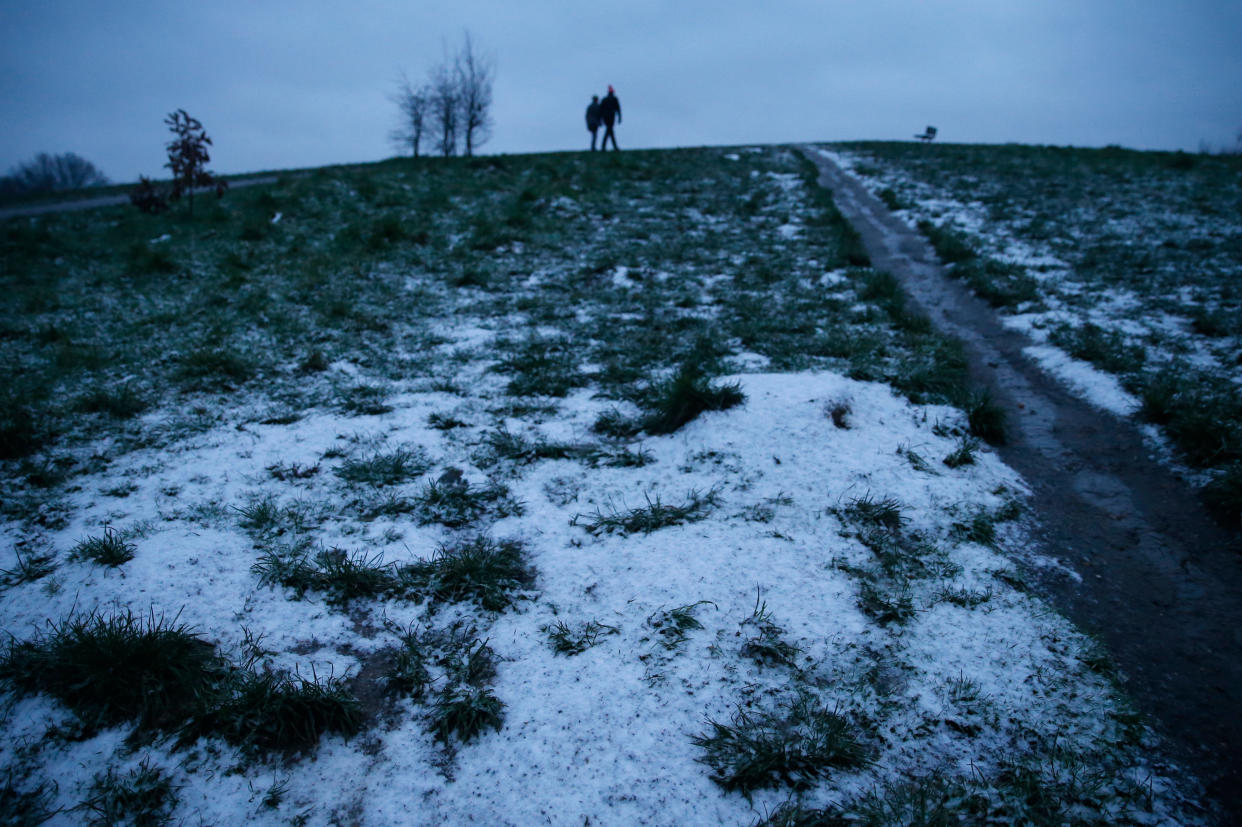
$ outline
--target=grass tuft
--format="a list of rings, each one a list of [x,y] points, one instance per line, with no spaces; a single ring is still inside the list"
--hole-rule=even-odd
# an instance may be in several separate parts
[[[943,463],[951,469],[974,464],[975,460],[974,452],[979,448],[979,441],[969,436],[964,436],[959,439],[957,447],[943,459]]]
[[[553,650],[557,655],[573,656],[579,654],[599,644],[601,636],[620,634],[619,628],[593,621],[589,621],[574,628],[562,621],[543,626],[540,630],[546,635]]]
[[[89,789],[89,796],[81,807],[92,814],[91,823],[106,825],[161,825],[169,823],[178,800],[177,790],[168,774],[160,768],[151,766],[147,758],[137,767],[122,776],[110,768],[106,772],[95,775]]]
[[[864,764],[865,752],[854,726],[845,716],[822,707],[814,698],[803,695],[784,708],[749,712],[739,707],[728,724],[709,720],[709,732],[693,737],[693,743],[705,753],[698,760],[712,768],[711,779],[727,791],[737,791],[748,797],[756,790],[787,786],[795,790],[805,790],[832,769],[856,767]]]
[[[689,631],[703,628],[701,622],[694,616],[699,606],[709,605],[716,609],[716,604],[705,600],[667,610],[658,610],[647,618],[646,624],[659,635],[659,642],[665,649],[674,650],[687,640]]]
[[[896,531],[900,530],[905,523],[901,503],[893,497],[876,500],[868,493],[860,497],[852,498],[842,512],[847,517],[864,526]]]
[[[414,506],[420,524],[438,523],[450,528],[460,528],[475,522],[486,515],[501,517],[523,514],[523,505],[511,496],[507,487],[498,483],[476,486],[459,479],[446,481],[429,481],[416,499]]]
[[[344,682],[333,678],[321,679],[315,676],[310,679],[282,671],[238,672],[232,677],[222,698],[208,708],[199,712],[181,734],[184,743],[201,736],[220,737],[247,752],[255,754],[294,754],[311,750],[325,733],[338,733],[348,737],[361,729],[362,715],[359,702],[346,688]]]
[[[457,684],[446,688],[436,700],[429,728],[437,740],[446,744],[455,736],[465,744],[489,728],[499,731],[503,727],[504,705],[488,688]]]
[[[722,411],[743,403],[746,398],[738,382],[717,386],[713,385],[701,366],[696,361],[686,361],[671,379],[654,387],[649,402],[650,411],[642,420],[642,428],[654,436],[673,433],[706,411]]]
[[[657,495],[654,501],[646,494],[647,505],[641,507],[619,511],[612,507],[607,514],[598,508],[592,515],[578,514],[571,520],[571,525],[581,525],[592,535],[618,533],[625,535],[639,532],[650,533],[661,528],[702,520],[719,504],[719,497],[715,488],[704,494],[691,490],[684,503],[676,504],[664,504]]]
[[[502,611],[513,603],[516,592],[534,585],[534,573],[527,565],[523,544],[514,540],[494,541],[482,535],[472,540],[441,546],[430,560],[403,566],[398,569],[397,578],[403,590],[410,590],[441,602],[472,600],[488,611]]]
[[[970,396],[964,406],[971,433],[991,445],[1002,445],[1006,443],[1006,415],[1004,410],[995,399],[989,390],[986,389]]]
[[[743,643],[741,654],[762,666],[781,666],[796,667],[796,659],[802,650],[782,639],[785,630],[775,623],[765,601],[761,601],[761,592],[757,589],[756,601],[752,614],[740,624],[744,629],[753,629],[753,634]]]
[[[186,719],[197,709],[199,696],[218,684],[225,676],[226,666],[211,644],[185,626],[153,614],[145,619],[128,612],[108,617],[93,614],[72,617],[29,641],[12,641],[0,662],[0,677],[22,693],[45,692],[61,701],[90,726],[109,726],[136,719],[141,727],[170,727]]]
[[[1203,489],[1203,499],[1210,512],[1226,526],[1236,529],[1242,529],[1242,463],[1234,463],[1223,470],[1221,474],[1209,482]]]
[[[16,551],[17,564],[14,568],[0,570],[0,585],[11,588],[29,582],[34,582],[52,573],[57,567],[53,555],[45,553],[31,553],[23,555],[20,551]]]
[[[106,526],[104,536],[89,537],[79,541],[70,552],[70,558],[76,560],[89,560],[99,565],[117,567],[133,559],[136,551],[136,545],[126,542],[118,531]]]
[[[337,476],[347,482],[365,484],[379,487],[399,484],[422,475],[431,467],[431,462],[424,449],[401,447],[389,452],[377,451],[366,457],[346,460],[336,471]]]

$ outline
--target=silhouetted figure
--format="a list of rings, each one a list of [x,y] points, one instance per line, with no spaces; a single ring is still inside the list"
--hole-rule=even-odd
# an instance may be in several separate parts
[[[606,150],[609,138],[612,139],[614,150],[619,150],[613,129],[614,123],[621,124],[621,108],[612,86],[610,84],[607,94],[600,104],[600,117],[605,127],[605,131],[601,145],[601,151]]]
[[[601,117],[601,108],[598,95],[594,95],[591,102],[586,109],[586,125],[591,134],[591,151],[596,151],[596,145],[597,131],[600,125]]]

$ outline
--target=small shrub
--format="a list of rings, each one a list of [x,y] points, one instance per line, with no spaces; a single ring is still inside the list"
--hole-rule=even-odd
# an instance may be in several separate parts
[[[601,636],[619,634],[620,630],[615,627],[593,621],[589,621],[576,629],[559,620],[554,624],[542,626],[540,630],[546,634],[554,652],[561,655],[571,656],[579,654],[597,645]]]
[[[130,192],[130,198],[131,204],[142,212],[149,214],[160,214],[169,208],[167,192],[156,186],[154,182],[145,176],[140,176],[139,183]]]
[[[706,411],[722,411],[743,403],[746,399],[739,382],[714,387],[699,364],[693,361],[686,361],[673,378],[655,387],[649,403],[650,411],[642,420],[643,429],[654,435],[673,433]]]
[[[97,564],[114,567],[119,566],[134,558],[137,546],[125,541],[120,533],[110,527],[105,527],[105,535],[98,537],[89,537],[79,541],[70,552],[70,558],[76,560],[89,560]]]
[[[751,713],[739,707],[728,724],[708,720],[709,732],[693,738],[693,744],[703,750],[705,755],[697,759],[712,768],[711,779],[727,791],[737,791],[749,797],[754,790],[788,786],[795,790],[807,789],[834,767],[847,768],[862,765],[865,751],[848,718],[821,706],[810,696],[801,696],[787,707]]]
[[[105,825],[161,825],[169,823],[178,800],[177,791],[170,778],[162,769],[150,766],[149,759],[144,759],[140,765],[123,776],[110,769],[95,775],[82,808],[93,814],[91,823]]]

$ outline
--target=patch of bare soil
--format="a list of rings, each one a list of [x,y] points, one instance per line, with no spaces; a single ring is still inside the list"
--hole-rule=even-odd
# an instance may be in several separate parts
[[[1135,425],[1077,399],[1022,354],[1030,340],[1002,326],[995,313],[961,284],[948,278],[927,241],[899,220],[858,182],[813,148],[802,150],[820,169],[819,183],[831,191],[838,207],[860,233],[875,268],[893,273],[937,326],[965,343],[974,382],[990,388],[1007,412],[1008,440],[998,451],[1004,460],[1023,475],[1033,492],[1035,552],[1064,566],[1033,568],[1029,573],[1044,596],[1106,646],[1126,691],[1166,739],[1171,756],[1198,776],[1221,824],[1242,823],[1242,565],[1238,537],[1214,524],[1186,483],[1154,459]]]

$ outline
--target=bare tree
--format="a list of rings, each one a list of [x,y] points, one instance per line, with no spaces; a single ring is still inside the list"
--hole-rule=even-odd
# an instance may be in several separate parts
[[[476,53],[471,35],[468,31],[464,34],[463,43],[454,61],[454,73],[459,96],[460,124],[466,156],[471,156],[477,146],[482,145],[490,136],[492,121],[490,112],[492,101],[492,84],[495,72],[494,59],[488,55]]]
[[[427,85],[417,88],[413,87],[406,76],[402,74],[397,92],[391,97],[399,108],[400,118],[399,126],[390,133],[390,139],[399,150],[410,149],[414,158],[418,158],[429,118],[431,105],[431,92]]]
[[[165,117],[165,123],[174,136],[166,145],[169,161],[164,165],[172,171],[173,181],[170,199],[175,201],[188,194],[190,215],[193,214],[195,188],[214,186],[219,198],[227,187],[227,182],[216,178],[206,167],[211,158],[207,148],[212,143],[201,123],[181,108]]]
[[[59,154],[39,153],[31,160],[13,167],[8,175],[3,178],[0,187],[7,192],[21,193],[71,190],[103,185],[109,183],[107,177],[90,162],[73,152]]]
[[[460,98],[456,75],[447,59],[432,69],[428,86],[431,119],[435,132],[435,146],[443,157],[450,157],[456,154],[458,141]]]

